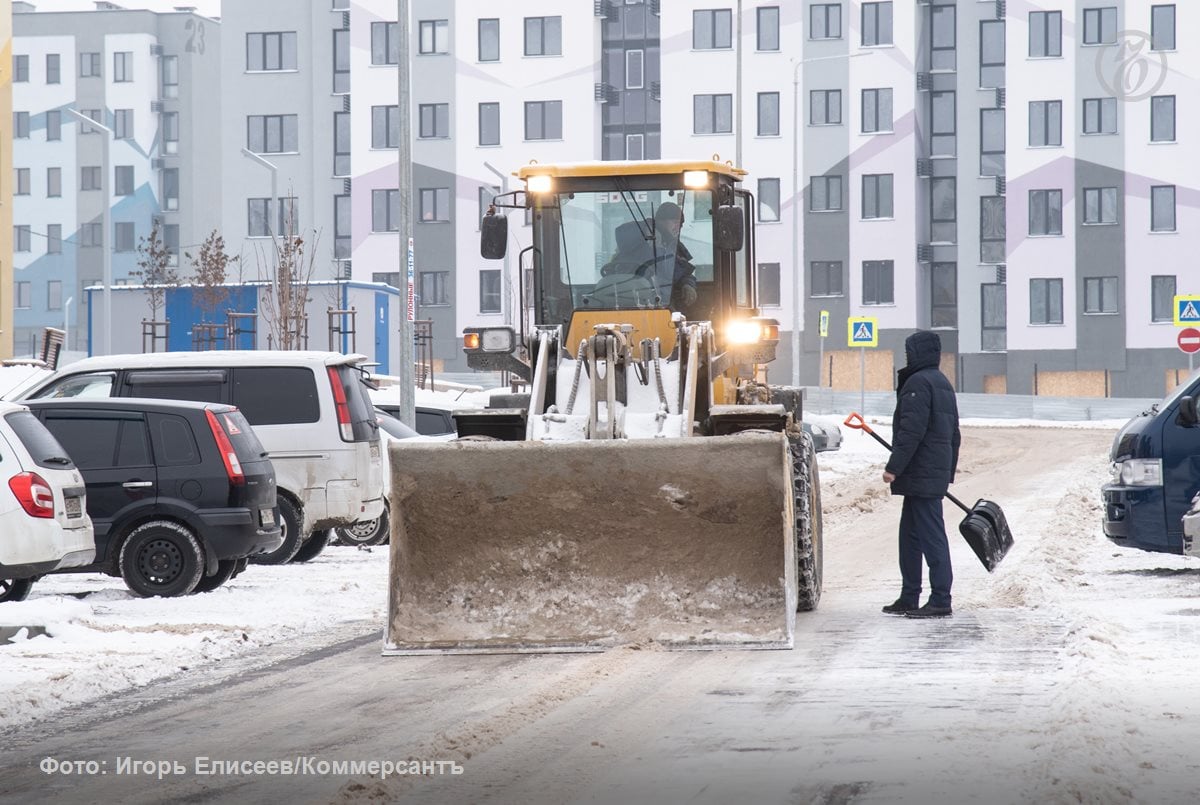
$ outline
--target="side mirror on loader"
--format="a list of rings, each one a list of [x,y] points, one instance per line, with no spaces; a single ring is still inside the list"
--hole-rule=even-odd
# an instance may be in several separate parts
[[[721,206],[716,209],[715,226],[715,245],[719,250],[735,252],[742,248],[744,241],[744,222],[742,209],[734,206]]]
[[[1200,423],[1200,416],[1197,409],[1197,401],[1195,397],[1187,396],[1182,396],[1179,401],[1177,420],[1178,424],[1185,427],[1192,427]]]
[[[507,217],[490,212],[482,218],[480,235],[481,243],[481,256],[486,259],[503,259],[506,253],[507,239]]]

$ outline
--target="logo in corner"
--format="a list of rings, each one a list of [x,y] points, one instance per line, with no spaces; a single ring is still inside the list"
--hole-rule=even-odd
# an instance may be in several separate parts
[[[1124,30],[1117,33],[1115,41],[1097,50],[1095,71],[1100,84],[1114,97],[1128,103],[1143,100],[1155,94],[1165,83],[1169,69],[1166,51],[1153,51],[1151,34],[1135,30]]]

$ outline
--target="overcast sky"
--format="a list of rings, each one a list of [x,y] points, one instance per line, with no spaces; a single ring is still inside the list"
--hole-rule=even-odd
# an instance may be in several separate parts
[[[157,11],[173,11],[175,6],[194,6],[199,13],[212,17],[220,16],[220,0],[113,0],[116,5],[129,9],[149,9]],[[30,0],[39,11],[63,11],[90,10],[95,8],[95,2],[91,0]],[[253,0],[240,0],[240,2],[250,2]]]

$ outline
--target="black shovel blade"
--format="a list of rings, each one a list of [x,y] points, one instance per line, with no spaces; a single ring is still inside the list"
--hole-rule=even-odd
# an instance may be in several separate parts
[[[1013,545],[1013,538],[1002,509],[994,502],[980,499],[972,508],[970,513],[960,522],[959,531],[987,571],[992,573]]]

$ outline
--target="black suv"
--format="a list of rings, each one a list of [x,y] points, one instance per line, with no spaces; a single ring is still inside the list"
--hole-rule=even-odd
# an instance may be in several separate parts
[[[141,596],[175,596],[215,589],[245,568],[246,557],[277,548],[282,542],[273,466],[255,433],[237,408],[226,404],[140,399],[75,398],[29,401],[28,406],[61,443],[83,475],[87,493],[87,510],[93,521],[96,545],[95,564],[66,572],[97,571],[121,577],[132,591]]]

